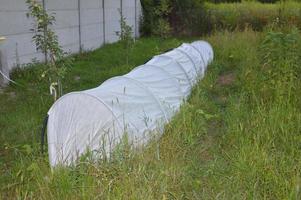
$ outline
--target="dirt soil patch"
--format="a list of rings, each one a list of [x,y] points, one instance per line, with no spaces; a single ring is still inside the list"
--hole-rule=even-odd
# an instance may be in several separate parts
[[[229,73],[221,75],[218,79],[218,84],[222,86],[227,86],[231,85],[234,81],[236,77],[234,73]]]

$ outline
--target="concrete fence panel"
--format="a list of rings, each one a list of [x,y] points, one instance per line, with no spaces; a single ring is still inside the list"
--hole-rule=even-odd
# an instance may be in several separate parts
[[[125,17],[129,25],[132,26],[135,38],[139,36],[139,21],[141,14],[141,5],[139,0],[50,0],[41,0],[40,2],[49,13],[53,13],[56,18],[56,22],[52,27],[58,36],[60,44],[66,52],[75,53],[82,51],[92,50],[100,47],[106,43],[116,42],[118,39],[116,32],[120,31],[120,10]],[[0,0],[0,35],[5,37],[6,41],[1,43],[0,50],[0,56],[6,58],[0,58],[0,60],[6,60],[6,62],[0,62],[0,69],[4,69],[6,76],[14,68],[23,64],[29,63],[34,59],[41,61],[45,61],[45,55],[37,51],[32,39],[33,34],[29,31],[32,28],[33,20],[26,17],[28,10],[25,0]]]

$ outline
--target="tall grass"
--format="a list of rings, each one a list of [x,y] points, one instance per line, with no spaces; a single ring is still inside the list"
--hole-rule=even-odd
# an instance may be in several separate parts
[[[216,193],[221,192],[221,196],[226,199],[235,197],[239,199],[243,198],[268,199],[300,199],[300,187],[301,153],[300,148],[301,136],[300,87],[300,34],[294,31],[289,33],[273,32],[268,33],[260,44],[252,50],[248,49],[249,54],[244,59],[249,60],[239,70],[237,77],[237,83],[240,87],[238,92],[230,95],[231,99],[225,111],[225,123],[227,127],[224,134],[220,139],[220,153],[221,159],[218,159],[219,163],[223,168],[216,167],[214,170],[214,178],[219,179],[222,186]],[[254,50],[258,50],[257,54]]]
[[[7,99],[8,108],[0,108],[9,118],[0,116],[1,132],[4,141],[4,136],[11,137],[9,144],[0,151],[5,157],[6,163],[2,162],[1,193],[3,199],[158,199],[300,199],[301,170],[301,134],[300,63],[300,34],[296,31],[285,33],[276,32],[258,33],[248,30],[241,32],[219,32],[207,38],[214,48],[216,57],[213,63],[209,66],[205,78],[195,87],[189,100],[166,128],[163,137],[158,141],[153,141],[145,148],[135,152],[126,148],[122,149],[121,156],[109,162],[102,161],[94,162],[83,159],[77,166],[51,171],[48,165],[47,158],[40,155],[35,141],[26,145],[32,135],[29,129],[22,127],[25,115],[32,117],[31,121],[39,121],[38,115],[29,102],[19,105],[29,93],[10,88],[5,91],[5,98],[12,91],[17,92],[17,98],[10,103]],[[85,55],[78,59],[70,80],[69,90],[87,88],[108,77],[129,70],[132,66],[112,67],[119,64],[116,59],[105,59],[106,55],[120,50],[119,44],[114,44],[101,50]],[[141,63],[152,55],[170,47],[176,46],[180,40],[141,39],[135,46],[133,52],[129,57],[133,64]],[[31,73],[21,73],[19,82],[30,83],[33,78]],[[21,146],[12,146],[17,139],[24,128],[24,138],[20,140]],[[14,112],[16,129],[6,119],[12,119],[8,112]],[[75,74],[84,76],[79,83],[71,80]],[[38,124],[33,122],[26,126],[33,128]],[[34,114],[28,114],[26,107],[30,107]],[[97,74],[105,74],[99,78],[88,79],[98,75]],[[42,104],[42,97],[34,103]],[[15,105],[19,107],[17,111],[12,111]],[[3,93],[0,100],[5,102]],[[113,68],[104,68],[105,64]],[[18,93],[23,94],[19,99]],[[15,136],[8,135],[15,132]]]
[[[245,1],[241,3],[222,3],[220,4],[206,3],[206,9],[209,14],[209,23],[214,30],[224,30],[224,29],[232,31],[236,29],[240,30],[244,30],[247,26],[252,28],[253,30],[260,31],[264,30],[268,26],[274,23],[282,23],[286,26],[296,26],[301,28],[301,10],[300,3],[293,1],[282,1],[275,4],[263,4],[258,2],[250,1],[252,2]]]

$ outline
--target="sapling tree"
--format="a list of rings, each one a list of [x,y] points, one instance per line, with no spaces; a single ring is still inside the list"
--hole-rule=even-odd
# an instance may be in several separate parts
[[[126,21],[126,19],[123,15],[120,9],[119,8],[120,18],[120,26],[121,30],[116,32],[116,34],[119,38],[120,42],[122,43],[123,47],[126,51],[126,61],[127,65],[129,61],[129,55],[131,49],[132,49],[135,39],[134,41],[133,34],[133,30],[132,26],[128,25]]]
[[[64,57],[68,54],[63,51],[62,47],[59,44],[58,37],[51,27],[55,22],[55,18],[53,14],[48,14],[41,4],[35,0],[25,0],[28,6],[28,10],[27,17],[33,18],[33,27],[31,30],[33,34],[34,34],[32,38],[37,50],[45,55],[45,62],[46,68],[43,72],[41,76],[42,78],[46,78],[49,80],[50,90],[50,94],[54,96],[54,101],[58,98],[63,95],[62,86],[62,80],[66,74],[67,70],[71,65],[73,60],[69,57]]]

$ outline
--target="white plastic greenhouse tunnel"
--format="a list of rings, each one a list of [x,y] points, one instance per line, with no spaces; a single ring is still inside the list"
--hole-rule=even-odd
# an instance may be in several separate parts
[[[165,124],[168,123],[179,109],[181,104],[187,99],[191,92],[193,86],[203,77],[208,65],[213,59],[213,50],[210,44],[204,41],[197,41],[190,44],[186,43],[182,44],[181,46],[163,54],[155,56],[145,64],[135,68],[127,74],[109,79],[96,88],[84,91],[70,93],[63,96],[55,102],[48,112],[48,119],[47,132],[49,159],[52,167],[59,165],[65,166],[74,164],[77,159],[88,151],[98,158],[109,157],[114,150],[121,142],[125,136],[130,144],[137,146],[144,145],[155,136],[160,136],[163,132]]]

